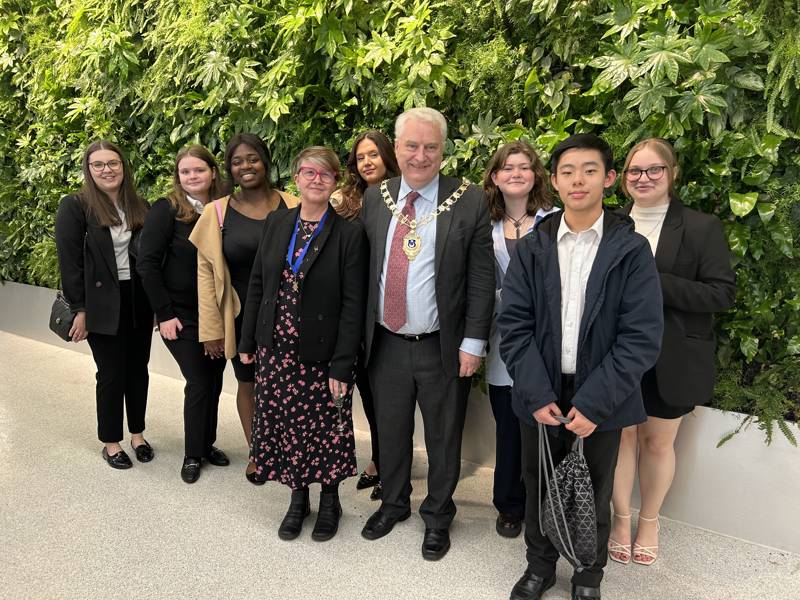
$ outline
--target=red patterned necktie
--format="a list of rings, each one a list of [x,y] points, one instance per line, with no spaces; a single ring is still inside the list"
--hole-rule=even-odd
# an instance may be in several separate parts
[[[409,265],[409,261],[403,250],[403,237],[409,232],[410,228],[398,219],[393,236],[389,255],[384,293],[384,322],[389,329],[396,332],[407,322],[407,280]],[[411,191],[406,197],[406,201],[401,213],[409,220],[415,219],[414,201],[420,196],[416,191]]]

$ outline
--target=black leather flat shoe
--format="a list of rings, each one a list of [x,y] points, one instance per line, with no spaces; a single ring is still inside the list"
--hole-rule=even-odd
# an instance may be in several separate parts
[[[246,471],[246,479],[251,483],[254,485],[261,486],[259,485],[264,485],[266,481],[258,479],[257,475],[255,471],[251,472],[253,473],[247,473]]]
[[[374,487],[370,495],[370,500],[375,501],[382,499],[382,487],[380,481]]]
[[[309,492],[306,488],[305,490],[293,490],[291,496],[290,505],[284,518],[281,523],[278,532],[280,539],[287,541],[292,540],[298,537],[302,530],[303,522],[310,513]]]
[[[142,442],[139,446],[133,447],[133,443],[131,443],[138,461],[144,463],[152,461],[154,457],[154,450],[147,441]]]
[[[181,477],[184,482],[191,484],[197,481],[200,475],[201,467],[201,461],[199,458],[185,457],[183,463],[181,470]]]
[[[128,455],[122,450],[121,450],[113,455],[109,455],[106,448],[104,447],[101,452],[103,458],[112,468],[119,469],[127,469],[132,467],[133,465]]]
[[[540,600],[544,592],[555,585],[556,577],[555,573],[545,579],[527,571],[522,577],[514,586],[510,596],[510,600]]]
[[[378,474],[372,475],[368,475],[364,470],[357,481],[356,485],[356,489],[359,490],[366,489],[374,486],[380,482],[380,478]]]
[[[571,595],[572,600],[601,600],[601,595],[600,588],[596,587],[578,586],[573,583]]]
[[[312,534],[312,539],[316,541],[327,541],[334,537],[338,530],[339,521],[342,514],[342,509],[337,492],[329,493],[320,493],[320,501],[317,519]]]
[[[444,557],[450,549],[450,539],[448,529],[440,529],[426,528],[422,546],[422,555],[425,560],[435,561]]]
[[[226,466],[230,465],[230,461],[226,454],[221,450],[213,446],[212,445],[205,457],[207,461],[211,464],[215,466]]]
[[[508,538],[517,538],[521,532],[522,526],[522,519],[504,513],[500,513],[497,518],[496,523],[496,530],[499,535]]]
[[[396,523],[404,521],[410,517],[410,510],[399,517],[392,517],[384,514],[379,508],[367,521],[361,533],[362,537],[369,540],[376,540],[390,533]]]

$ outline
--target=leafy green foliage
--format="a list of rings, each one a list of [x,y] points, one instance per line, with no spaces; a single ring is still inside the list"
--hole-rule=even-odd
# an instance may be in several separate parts
[[[444,170],[478,181],[492,152],[504,141],[527,138],[546,160],[556,144],[574,132],[603,133],[619,158],[641,137],[656,135],[672,140],[681,158],[680,196],[689,206],[720,216],[734,256],[739,286],[736,308],[718,319],[720,376],[717,405],[754,414],[769,440],[781,417],[796,418],[800,405],[796,375],[800,370],[800,270],[798,266],[800,85],[800,30],[797,4],[791,1],[687,0],[412,0],[284,0],[244,2],[197,0],[0,0],[0,233],[0,278],[50,285],[58,283],[51,229],[59,197],[79,185],[78,163],[83,146],[96,137],[111,137],[128,150],[141,192],[152,201],[167,189],[173,156],[182,145],[199,141],[220,155],[227,137],[244,129],[264,136],[274,152],[273,179],[286,184],[289,161],[301,147],[327,143],[343,154],[356,133],[371,126],[391,133],[394,116],[409,106],[432,105],[444,111],[451,125]],[[611,193],[610,206],[624,201]]]

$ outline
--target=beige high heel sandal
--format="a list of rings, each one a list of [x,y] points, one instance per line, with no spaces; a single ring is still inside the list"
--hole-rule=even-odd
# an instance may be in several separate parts
[[[654,546],[642,546],[635,542],[632,547],[632,561],[637,564],[648,566],[652,565],[658,557],[658,545]],[[660,532],[660,524],[658,515],[654,518],[645,518],[640,515],[639,519],[646,522],[651,522],[655,521],[657,524],[657,533]],[[637,554],[646,558],[642,559],[635,558]]]
[[[631,545],[624,545],[620,544],[614,539],[609,537],[608,544],[608,556],[614,561],[623,564],[628,564],[632,559]],[[614,513],[614,518],[625,519],[630,519],[632,514],[625,515]],[[616,557],[611,553],[617,553]]]

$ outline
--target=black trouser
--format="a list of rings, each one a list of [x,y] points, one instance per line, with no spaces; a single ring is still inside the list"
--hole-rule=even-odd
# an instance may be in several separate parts
[[[355,381],[361,398],[364,411],[369,426],[371,439],[371,461],[375,464],[377,472],[380,473],[380,462],[379,439],[375,414],[374,399],[369,379],[368,372],[364,363],[363,351],[359,353],[355,371]]]
[[[603,569],[607,562],[607,546],[610,529],[610,503],[621,434],[621,429],[601,432],[596,431],[584,440],[584,453],[589,469],[594,490],[597,525],[597,558],[595,564],[579,573],[574,571],[572,582],[576,585],[599,587],[603,576]],[[525,542],[527,547],[528,570],[541,577],[548,578],[555,570],[559,553],[547,537],[541,533],[538,512],[539,505],[538,490],[539,439],[538,426],[521,423],[522,459],[523,476],[527,490]],[[569,452],[575,439],[575,435],[559,425],[556,435],[551,434],[552,428],[547,428],[554,464],[558,464]],[[566,417],[574,389],[571,376],[563,376],[562,381],[562,396],[558,404]],[[546,488],[545,482],[542,482],[542,494]]]
[[[511,401],[511,386],[489,386],[489,397],[496,424],[496,463],[494,472],[493,503],[499,512],[516,518],[523,519],[525,512],[525,488],[522,480],[521,469],[521,454],[520,422],[512,410]]]
[[[389,516],[398,517],[408,512],[410,504],[415,404],[419,404],[424,426],[424,434],[429,466],[428,473],[428,493],[419,509],[426,527],[438,529],[448,528],[457,511],[452,498],[460,476],[461,442],[471,378],[452,377],[445,374],[441,359],[440,342],[438,333],[418,341],[407,341],[377,326],[369,369],[370,381],[375,394],[376,417],[381,447],[381,479],[383,490],[381,510]]]
[[[185,456],[199,458],[207,455],[216,438],[218,405],[223,383],[223,373],[227,362],[222,358],[212,359],[204,353],[203,344],[197,341],[179,338],[175,340],[165,340],[166,345],[178,364],[186,383],[184,390],[184,410]]]
[[[130,281],[120,281],[120,314],[118,332],[114,335],[90,333],[87,339],[97,368],[96,379],[96,398],[99,440],[106,443],[120,442],[123,438],[123,405],[127,415],[128,430],[132,433],[144,432],[149,377],[147,365],[149,360],[152,335],[152,322],[140,327],[134,327],[134,319],[132,297],[132,285]]]

